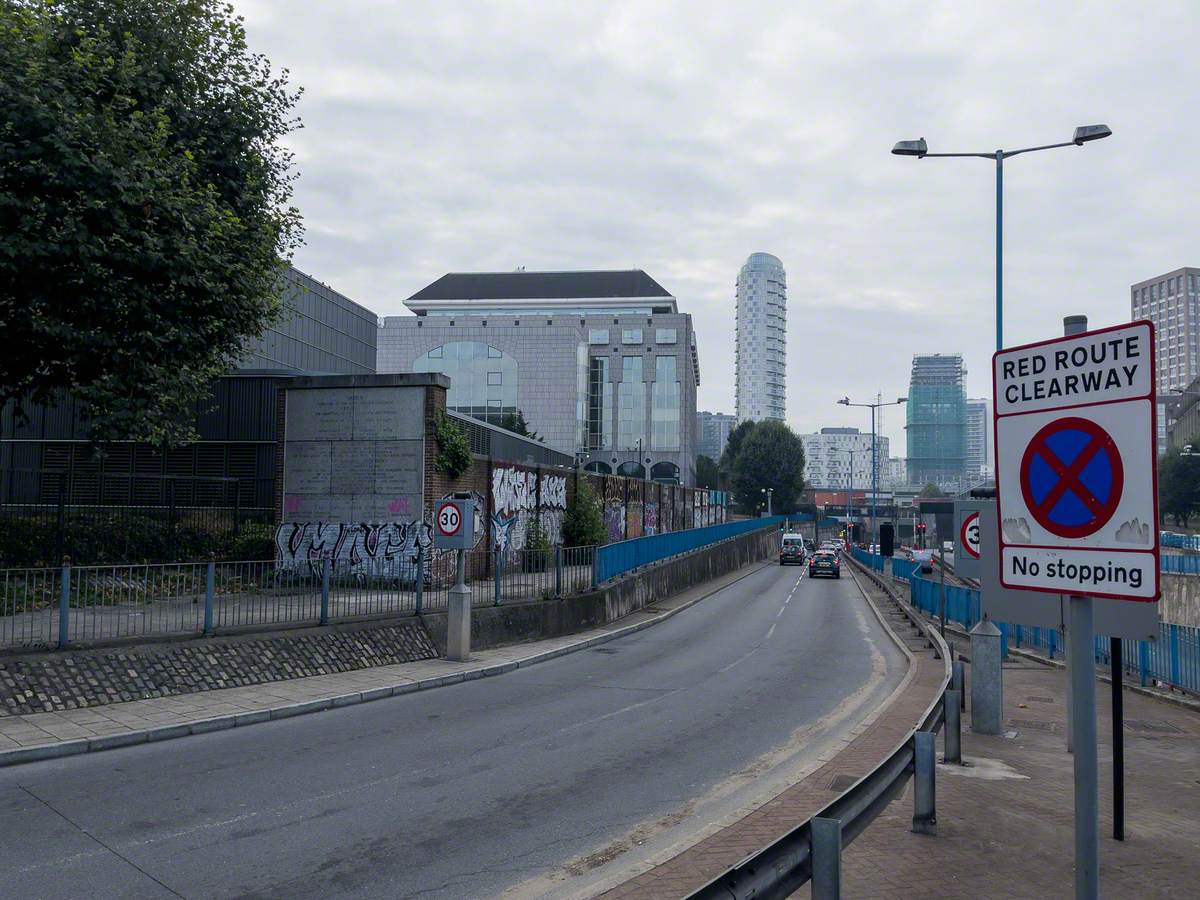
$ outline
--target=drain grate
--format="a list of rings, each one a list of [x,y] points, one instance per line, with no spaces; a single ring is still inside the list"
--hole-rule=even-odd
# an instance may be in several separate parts
[[[592,652],[600,653],[605,654],[614,654],[619,652],[618,650],[610,648],[600,647],[602,648],[592,648]]]
[[[849,788],[858,781],[859,776],[851,775],[837,775],[830,783],[828,789],[839,793],[843,792]]]
[[[1126,728],[1132,731],[1146,733],[1171,734],[1181,734],[1185,732],[1175,726],[1168,723],[1136,720],[1125,720],[1124,724]]]

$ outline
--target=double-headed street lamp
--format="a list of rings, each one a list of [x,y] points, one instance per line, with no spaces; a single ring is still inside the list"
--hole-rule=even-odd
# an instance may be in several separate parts
[[[872,462],[871,485],[872,489],[871,512],[872,546],[878,547],[878,534],[876,510],[877,494],[876,419],[876,410],[883,407],[907,403],[908,397],[899,397],[894,401],[870,403],[853,403],[847,396],[837,402],[848,407],[862,407],[871,409],[871,444]]]
[[[1076,127],[1072,141],[1032,147],[1011,151],[997,150],[991,153],[929,153],[925,139],[902,141],[895,144],[892,153],[896,155],[913,156],[919,159],[930,157],[977,157],[995,160],[996,172],[996,350],[1003,349],[1002,308],[1002,194],[1003,160],[1019,154],[1068,146],[1081,146],[1085,143],[1107,137],[1113,134],[1107,125],[1100,124]]]

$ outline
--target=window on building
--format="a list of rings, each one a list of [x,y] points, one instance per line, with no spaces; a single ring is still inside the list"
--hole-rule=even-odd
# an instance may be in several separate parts
[[[673,328],[660,328],[656,330],[656,343],[661,344],[673,344],[677,343],[677,329]]]
[[[673,356],[657,356],[655,363],[656,370],[652,396],[652,448],[659,450],[679,450],[681,445],[680,396],[680,383],[677,379],[677,358]]]
[[[622,344],[638,344],[642,343],[643,339],[642,329],[638,328],[632,329],[623,329],[622,334]]]
[[[588,335],[588,343],[592,345],[606,345],[609,341],[609,329],[590,329]]]
[[[451,382],[447,395],[447,408],[495,424],[499,423],[505,415],[517,412],[517,394],[518,380],[516,360],[499,349],[480,342],[451,342],[431,350],[413,362],[413,372],[434,372],[447,375]]]
[[[627,356],[622,358],[622,380],[619,386],[618,397],[618,449],[624,450],[635,449],[645,446],[645,421],[646,385],[643,379],[643,358],[639,356]]]
[[[594,357],[589,360],[586,446],[588,450],[612,449],[612,386],[609,376],[609,359],[605,357]]]

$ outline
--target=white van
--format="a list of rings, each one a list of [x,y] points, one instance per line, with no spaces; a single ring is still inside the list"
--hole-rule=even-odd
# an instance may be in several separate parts
[[[779,565],[794,564],[803,564],[807,554],[804,537],[798,533],[786,533],[782,535],[779,557]]]

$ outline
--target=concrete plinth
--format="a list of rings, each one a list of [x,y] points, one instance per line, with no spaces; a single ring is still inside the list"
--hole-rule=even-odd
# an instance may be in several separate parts
[[[972,673],[970,680],[971,702],[971,727],[974,732],[982,734],[1001,734],[1003,716],[1001,653],[1001,632],[989,619],[983,619],[970,631]]]

